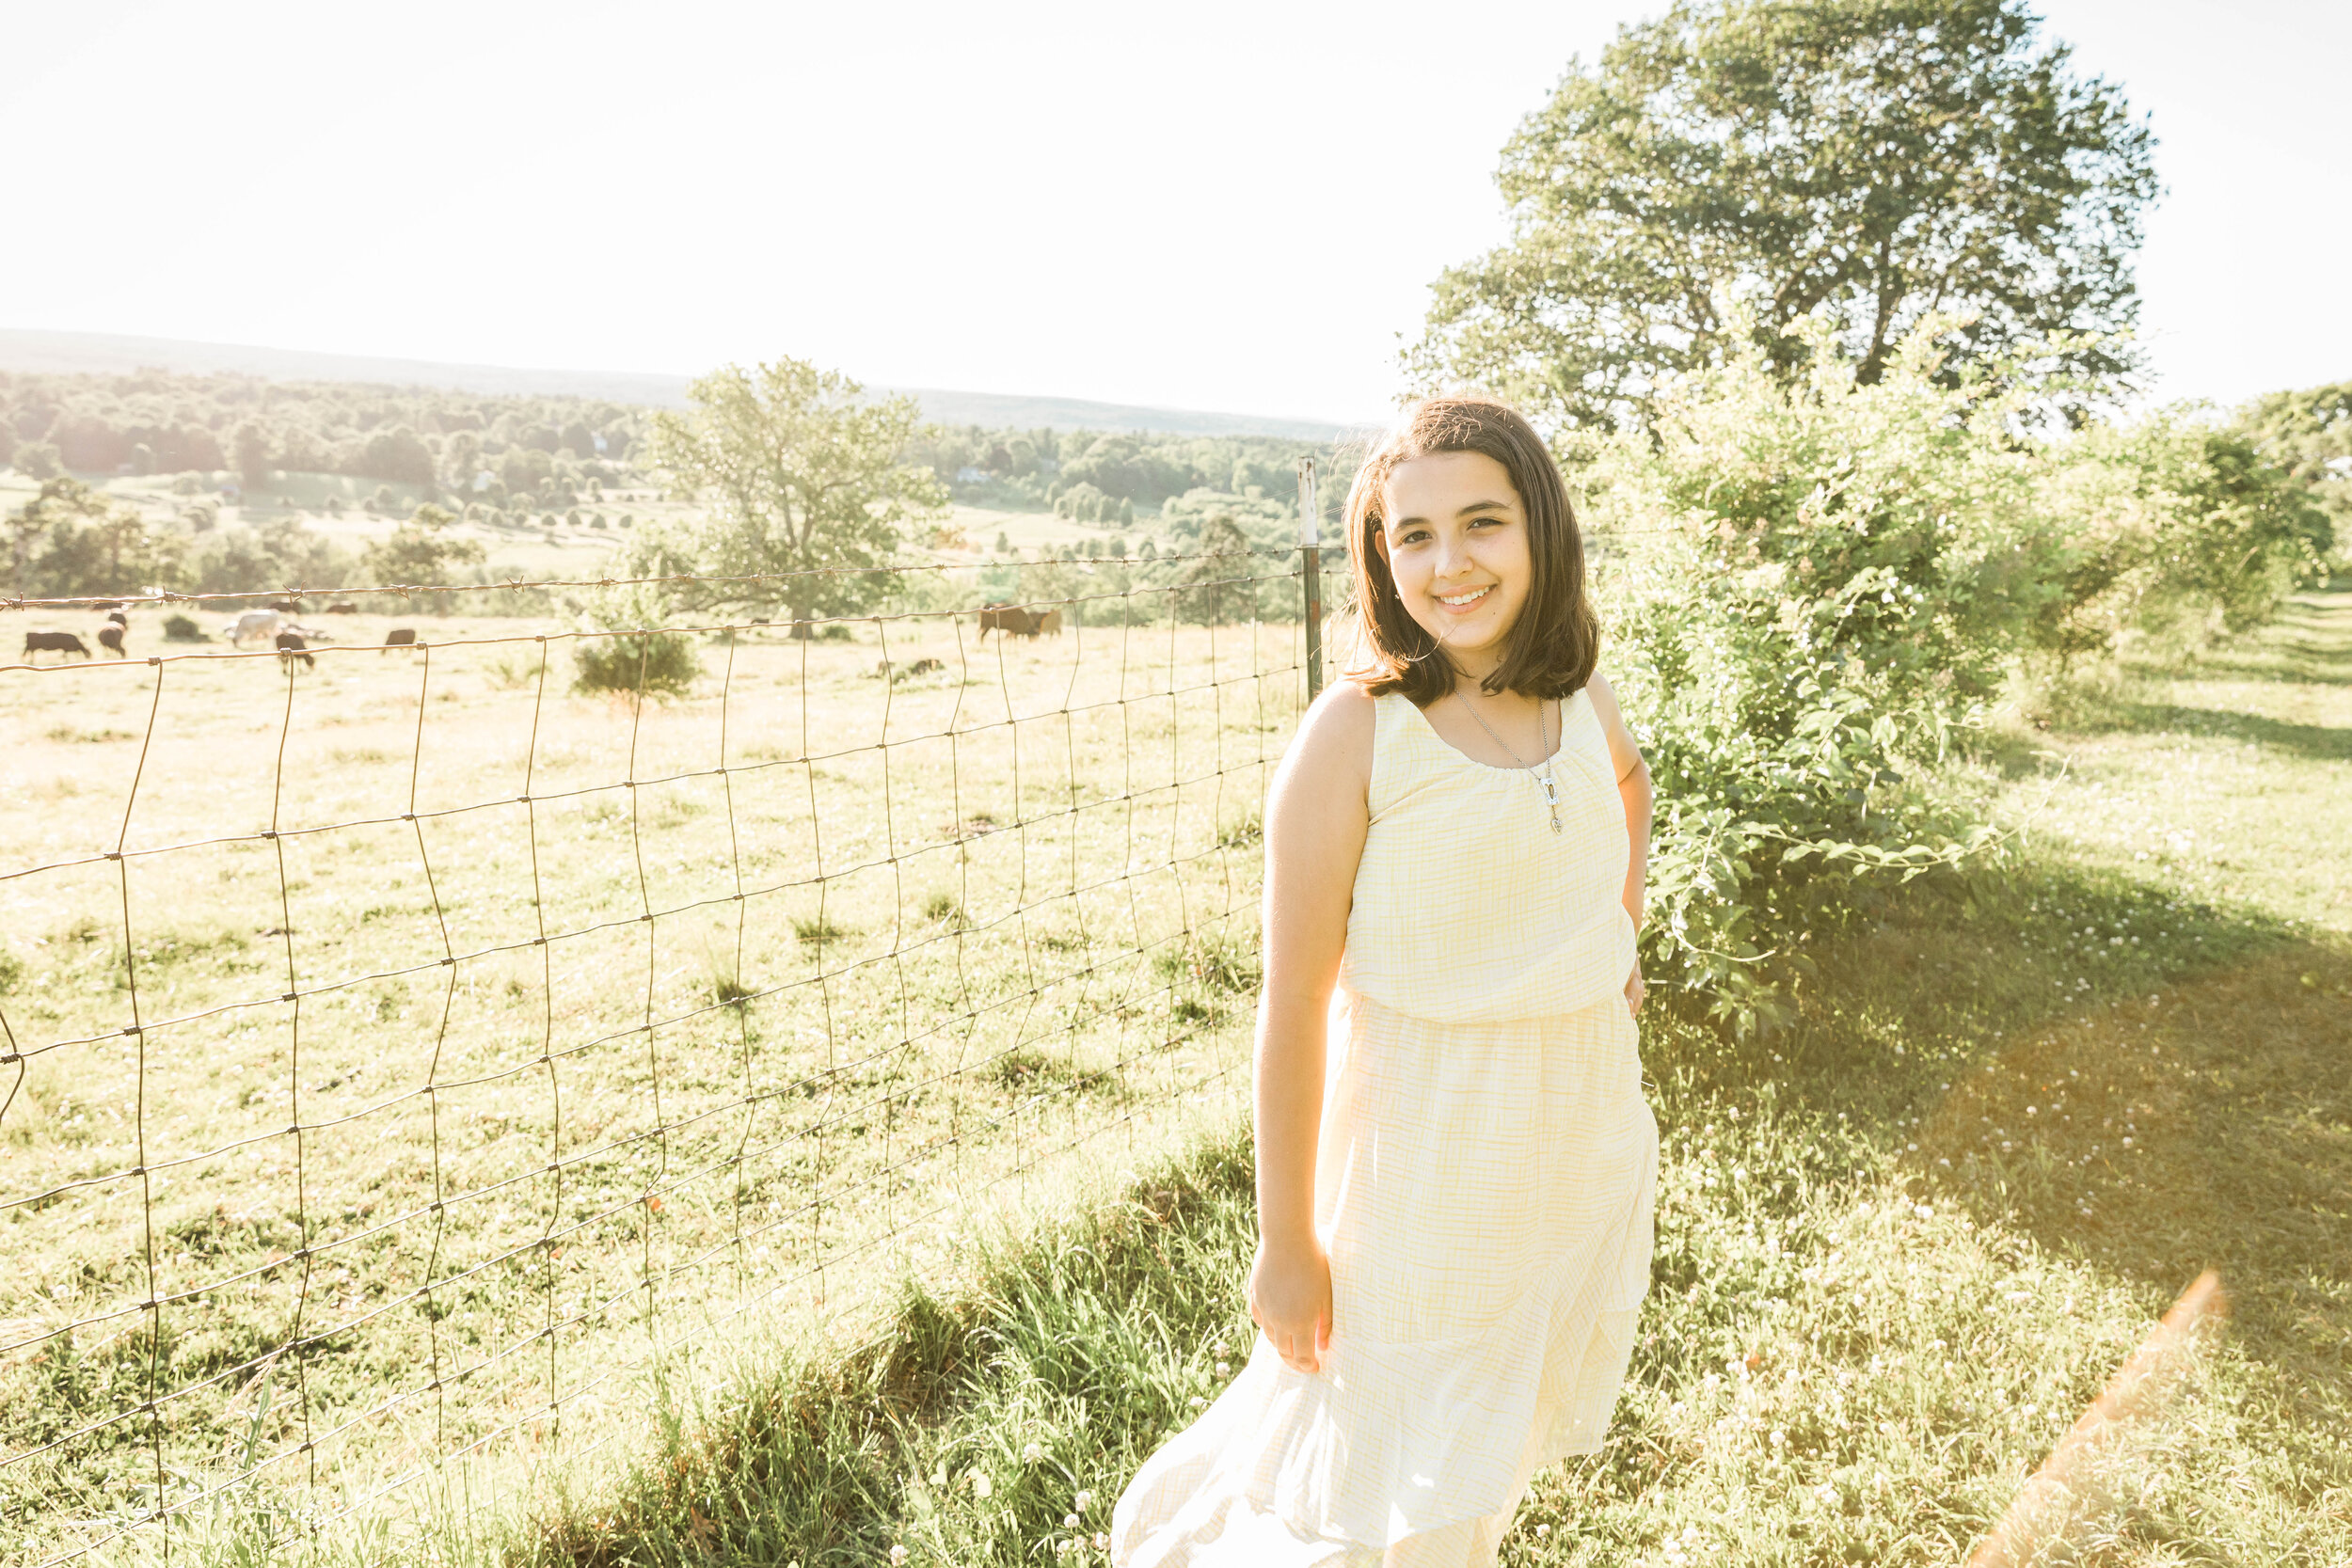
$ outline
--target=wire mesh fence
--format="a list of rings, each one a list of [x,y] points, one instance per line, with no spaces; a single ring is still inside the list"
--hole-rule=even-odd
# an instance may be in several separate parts
[[[1258,805],[1307,695],[1300,552],[1208,557],[868,573],[872,612],[785,626],[738,613],[596,630],[513,610],[580,582],[352,594],[295,647],[151,643],[158,607],[130,606],[128,656],[0,667],[0,720],[9,732],[0,858],[0,1553],[27,1563],[190,1550],[231,1497],[245,1525],[290,1534],[370,1508],[452,1458],[500,1449],[557,1453],[609,1433],[653,1361],[754,1311],[832,1311],[1071,1155],[1155,1138],[1194,1105],[1240,1096],[1255,961]],[[97,620],[95,604],[9,604],[26,632]],[[686,578],[663,590],[753,598],[744,582]],[[217,614],[256,596],[174,605]]]

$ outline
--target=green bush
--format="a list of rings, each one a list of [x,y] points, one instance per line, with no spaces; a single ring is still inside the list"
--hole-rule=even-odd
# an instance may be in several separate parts
[[[575,690],[624,692],[638,696],[680,697],[687,695],[700,671],[700,661],[690,639],[684,634],[652,631],[585,636],[575,647]]]
[[[208,640],[193,618],[183,614],[174,613],[166,617],[161,627],[164,641],[178,642],[200,642]]]
[[[1931,347],[1931,322],[1867,385],[1818,329],[1807,370],[1792,379],[1750,352],[1662,395],[1648,429],[1603,440],[1581,470],[1598,594],[1611,624],[1603,662],[1648,758],[1657,792],[1645,953],[1652,980],[1704,994],[1713,1011],[1745,1029],[1778,1014],[1773,974],[1804,965],[1803,942],[1863,905],[1857,875],[1909,878],[1990,848],[1997,837],[1962,800],[1930,795],[1921,781],[1962,733],[1978,728],[2024,656],[2106,654],[2123,630],[2184,619],[2235,630],[2265,619],[2328,546],[2327,522],[2290,477],[2240,436],[2177,412],[2054,435],[2034,422],[2043,387],[2015,364],[1953,382]]]
[[[1825,342],[1808,376],[1790,384],[1753,355],[1690,381],[1662,401],[1650,430],[1607,442],[1584,473],[1599,593],[1613,637],[1602,660],[1648,758],[1657,792],[1645,966],[1653,983],[1690,989],[1743,1030],[1778,1016],[1773,974],[1804,962],[1793,944],[1851,910],[1856,871],[1908,877],[1983,847],[1987,830],[1937,821],[1908,782],[1916,761],[1942,753],[1954,732],[1980,722],[2028,620],[2052,591],[2034,566],[2047,554],[2031,502],[2035,455],[2010,435],[2010,410],[1939,385],[1923,337],[1874,385],[1861,385]]]
[[[2127,426],[2096,426],[2052,454],[2037,495],[2038,509],[2057,525],[2046,568],[2059,589],[2031,626],[2033,647],[2058,660],[2061,676],[2075,657],[2106,654],[2128,633],[2198,637],[2240,631],[2268,620],[2294,586],[2320,578],[2335,536],[2319,497],[2284,464],[2268,458],[2244,432],[2222,429],[2180,411],[2160,411]]]

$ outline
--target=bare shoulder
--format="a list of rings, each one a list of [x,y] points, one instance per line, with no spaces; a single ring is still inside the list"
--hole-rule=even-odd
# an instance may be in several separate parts
[[[1605,723],[1622,725],[1623,720],[1613,689],[1605,675],[1596,669],[1588,678],[1586,689],[1593,705]]]
[[[1335,682],[1316,698],[1305,714],[1281,763],[1278,788],[1297,790],[1316,797],[1351,796],[1360,800],[1370,778],[1376,723],[1376,700],[1351,679]]]
[[[1585,689],[1597,716],[1602,724],[1620,779],[1643,762],[1642,753],[1624,719],[1613,689],[1604,674],[1597,670],[1590,675]]]

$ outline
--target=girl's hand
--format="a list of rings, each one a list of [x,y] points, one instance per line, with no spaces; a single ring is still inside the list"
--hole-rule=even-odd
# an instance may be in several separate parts
[[[1321,1353],[1328,1346],[1332,1311],[1329,1258],[1317,1241],[1271,1246],[1262,1239],[1254,1259],[1248,1287],[1251,1317],[1284,1361],[1295,1370],[1310,1373],[1321,1370]]]
[[[1645,990],[1638,955],[1626,985],[1624,993],[1631,1014],[1638,1015],[1645,994]]]

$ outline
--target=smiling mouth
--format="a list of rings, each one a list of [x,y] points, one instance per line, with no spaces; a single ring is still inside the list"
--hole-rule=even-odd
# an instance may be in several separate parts
[[[1438,602],[1454,608],[1463,608],[1476,602],[1491,591],[1492,584],[1457,595],[1438,595]]]

